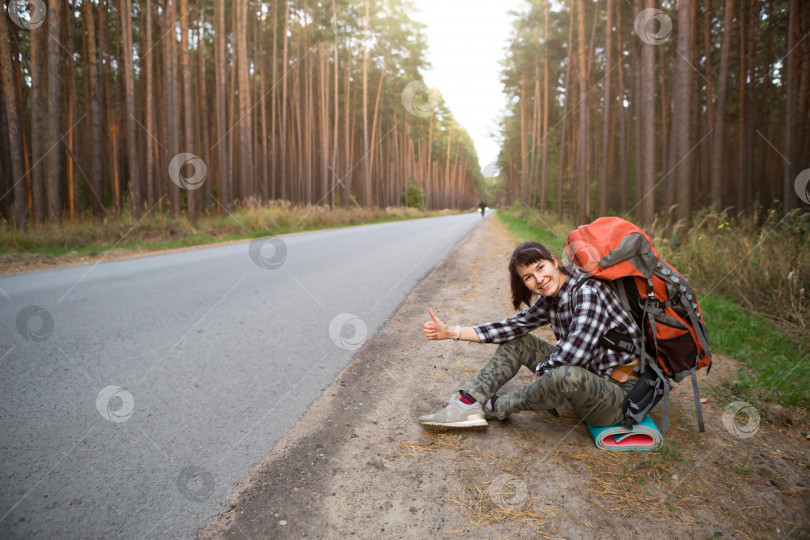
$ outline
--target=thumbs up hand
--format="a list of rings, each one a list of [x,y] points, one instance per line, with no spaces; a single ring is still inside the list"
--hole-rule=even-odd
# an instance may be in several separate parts
[[[438,318],[433,311],[429,307],[429,313],[431,320],[423,324],[423,330],[428,340],[438,340],[451,339],[455,337],[455,327],[451,331],[447,325]]]

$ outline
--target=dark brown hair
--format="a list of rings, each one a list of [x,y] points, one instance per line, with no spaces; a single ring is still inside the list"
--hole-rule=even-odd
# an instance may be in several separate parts
[[[526,285],[517,270],[518,266],[524,266],[534,264],[541,260],[554,261],[553,257],[550,251],[542,244],[535,242],[523,242],[514,251],[511,257],[509,265],[510,283],[513,305],[516,310],[520,309],[521,304],[525,304],[530,307],[533,294]],[[571,275],[558,259],[556,266],[565,275]]]

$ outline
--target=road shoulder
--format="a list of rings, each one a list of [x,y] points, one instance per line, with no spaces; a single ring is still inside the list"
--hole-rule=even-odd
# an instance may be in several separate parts
[[[491,422],[487,431],[456,435],[426,434],[416,422],[418,416],[440,409],[445,399],[492,356],[495,345],[425,341],[421,330],[429,306],[449,324],[469,325],[504,318],[511,314],[506,266],[517,239],[494,217],[472,230],[411,293],[389,323],[360,351],[346,369],[271,450],[265,460],[240,485],[229,503],[200,534],[200,538],[315,538],[380,537],[427,538],[458,535],[473,537],[590,537],[631,533],[653,537],[767,536],[768,531],[807,531],[806,489],[810,484],[810,451],[795,427],[764,422],[754,437],[744,439],[725,430],[716,387],[737,368],[733,361],[719,358],[709,380],[701,373],[707,433],[697,434],[689,384],[679,385],[672,398],[665,453],[609,453],[596,450],[586,428],[566,409],[558,419],[546,413],[522,413],[505,422]],[[516,385],[529,381],[528,370],[509,384]],[[545,328],[537,334],[553,340]],[[660,410],[653,416],[660,426]]]

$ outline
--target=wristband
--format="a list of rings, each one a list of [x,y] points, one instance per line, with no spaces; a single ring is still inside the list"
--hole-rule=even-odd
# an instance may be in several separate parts
[[[460,334],[461,328],[459,324],[458,326],[456,326],[457,335],[453,339],[457,341],[460,337]]]

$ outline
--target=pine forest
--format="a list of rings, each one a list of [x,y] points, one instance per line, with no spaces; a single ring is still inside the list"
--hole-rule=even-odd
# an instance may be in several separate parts
[[[0,121],[0,216],[17,228],[131,211],[136,218],[158,208],[194,220],[198,215],[226,213],[244,203],[282,200],[301,205],[385,207],[411,204],[416,198],[428,208],[469,209],[481,199],[557,213],[580,223],[605,214],[626,214],[648,225],[660,214],[688,222],[696,210],[709,207],[745,212],[766,208],[784,213],[809,204],[807,169],[810,163],[810,3],[798,0],[603,0],[527,0],[514,17],[513,39],[504,52],[502,82],[510,104],[500,122],[500,157],[482,169],[471,139],[436,90],[422,83],[428,47],[421,24],[409,17],[414,8],[407,0],[232,0],[7,0],[0,27]]]

